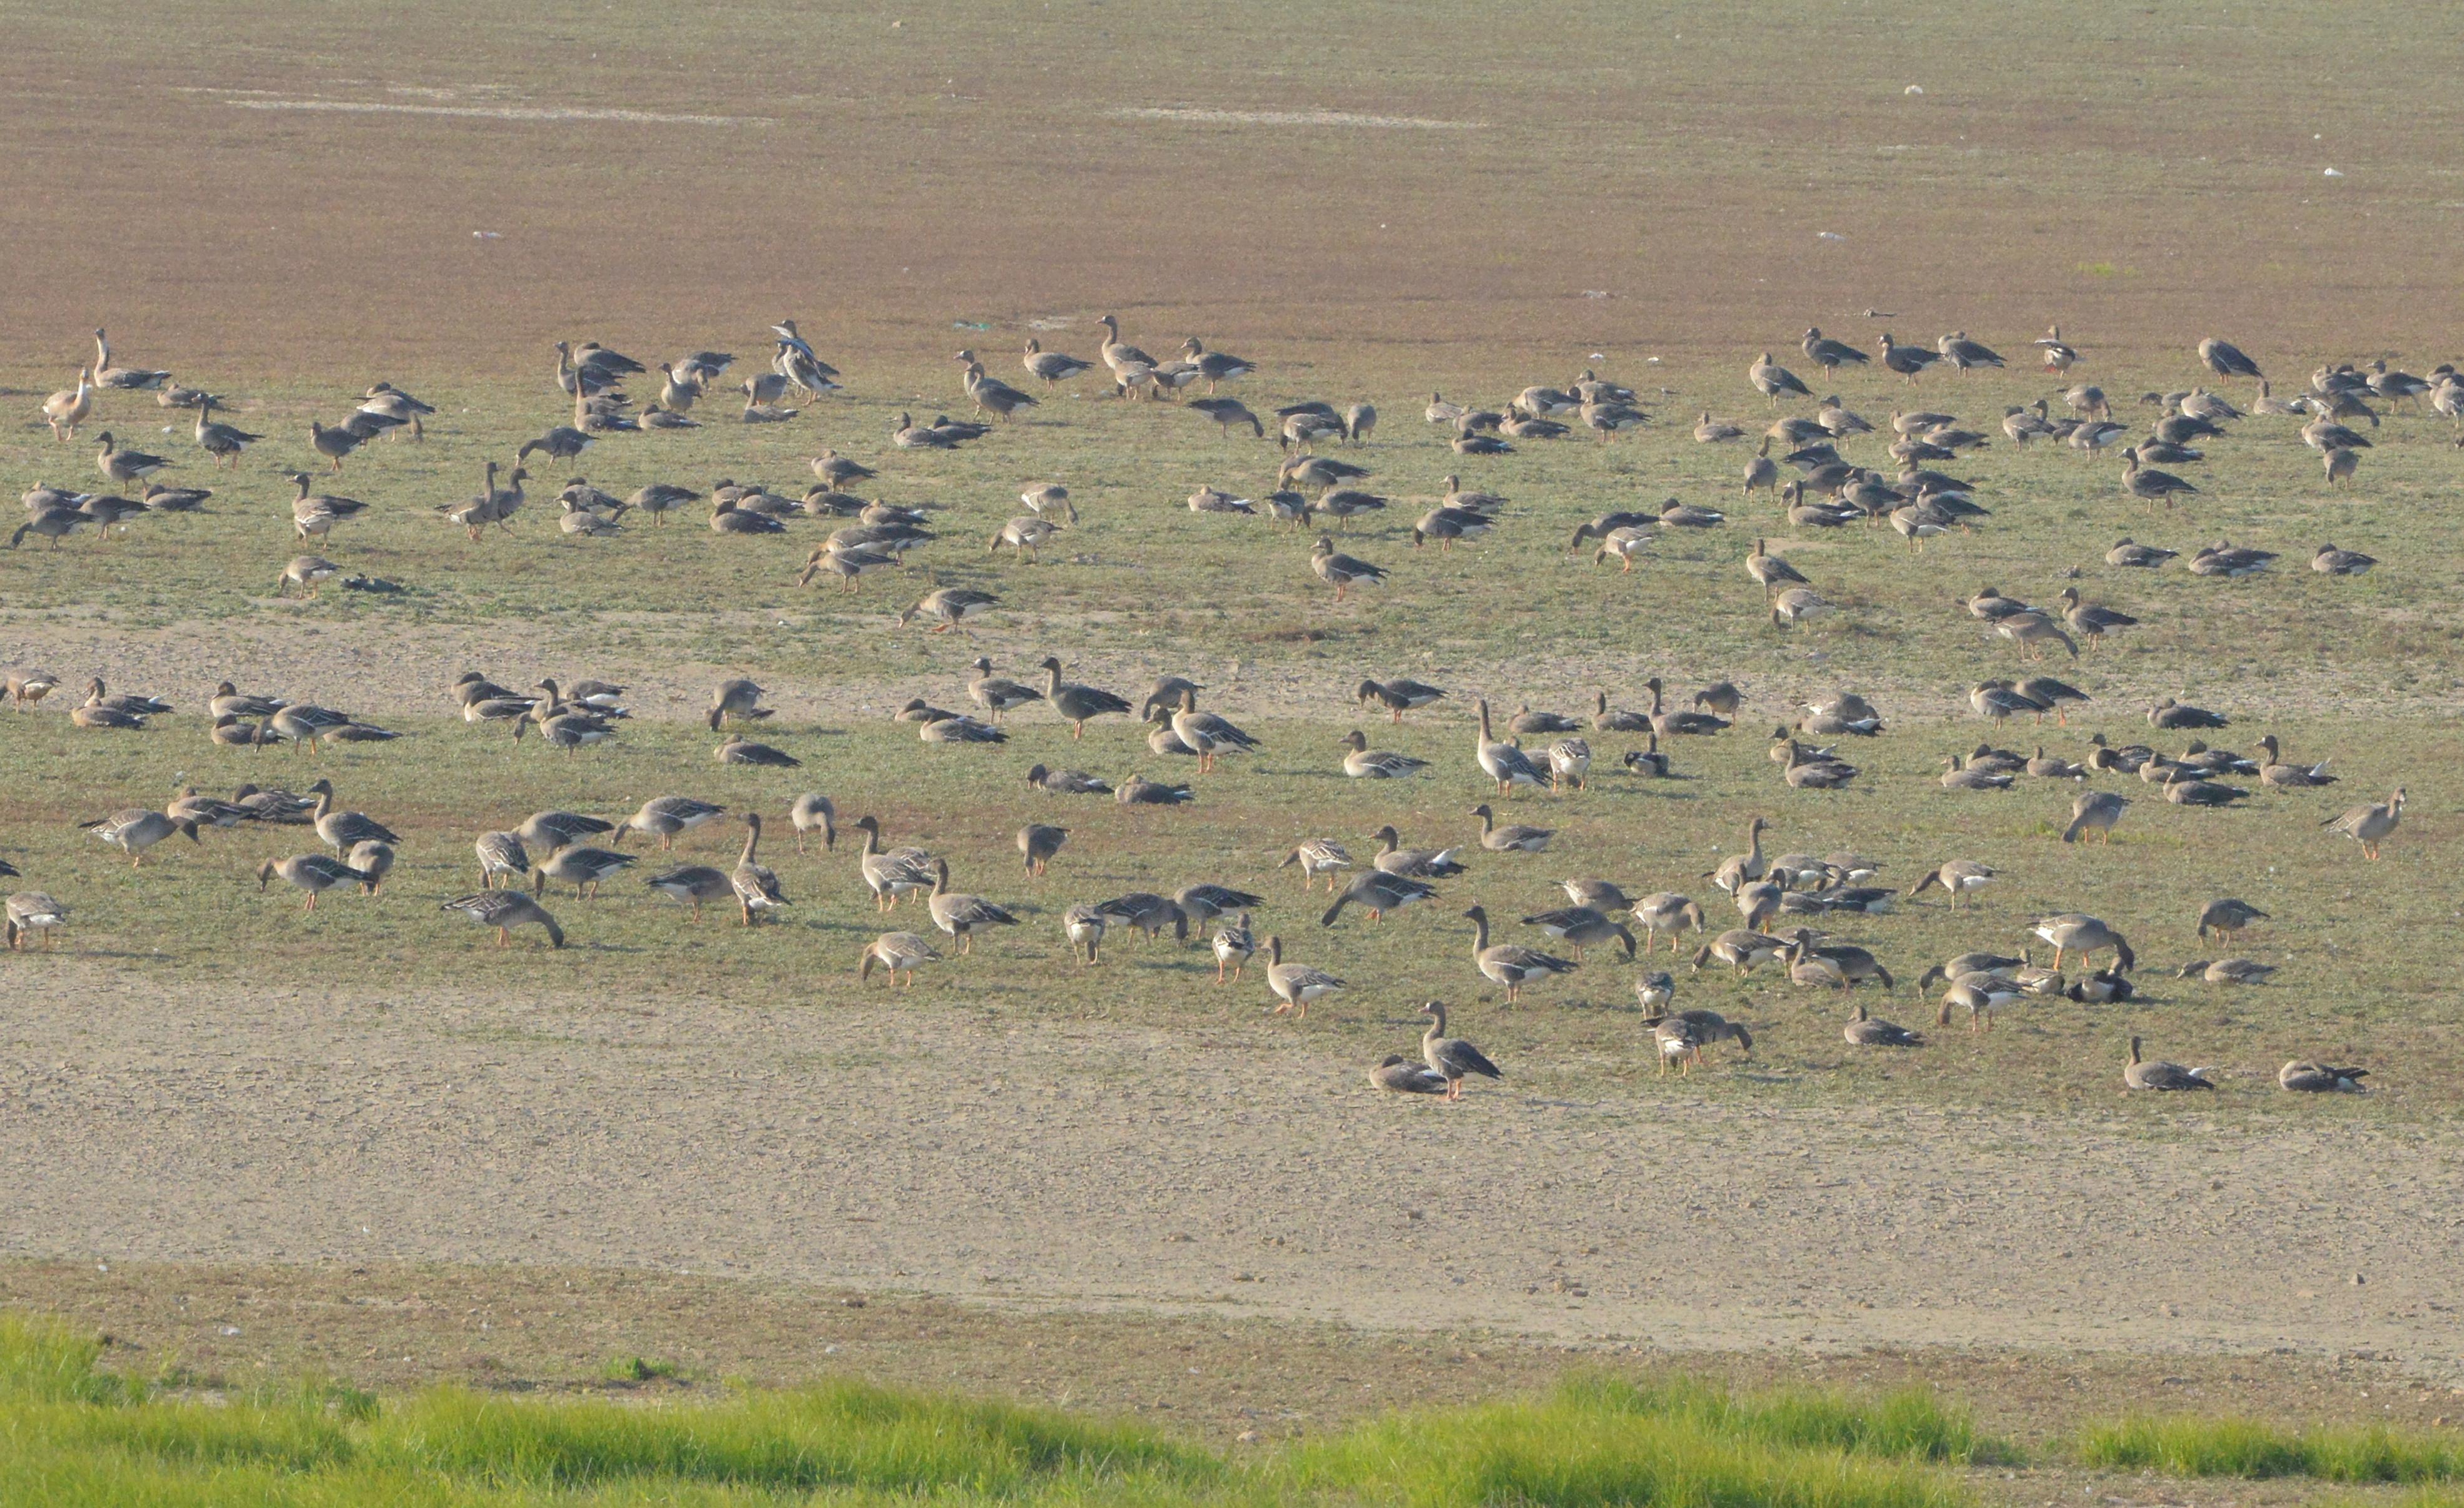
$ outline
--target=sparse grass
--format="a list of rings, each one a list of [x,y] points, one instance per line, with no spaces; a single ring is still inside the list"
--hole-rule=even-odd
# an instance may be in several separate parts
[[[1134,1427],[1091,1423],[1055,1412],[839,1383],[794,1391],[745,1390],[723,1402],[645,1408],[601,1402],[514,1402],[445,1387],[382,1404],[319,1388],[198,1400],[94,1378],[91,1352],[47,1322],[0,1318],[0,1493],[63,1506],[150,1501],[309,1504],[754,1501],[821,1493],[830,1501],[1259,1504],[1294,1501],[1561,1504],[1750,1502],[1818,1508],[1945,1508],[1969,1500],[1963,1486],[1931,1463],[1969,1461],[1983,1448],[1965,1420],[1914,1393],[1865,1404],[1843,1395],[1788,1391],[1739,1397],[1689,1381],[1640,1386],[1598,1380],[1570,1384],[1545,1399],[1392,1416],[1287,1450],[1227,1459]]]
[[[2152,1470],[2178,1476],[2307,1477],[2350,1484],[2444,1482],[2464,1475],[2464,1436],[2452,1431],[2365,1426],[2291,1429],[2244,1418],[2137,1415],[2084,1430],[2076,1451],[2083,1464],[2106,1470]]]

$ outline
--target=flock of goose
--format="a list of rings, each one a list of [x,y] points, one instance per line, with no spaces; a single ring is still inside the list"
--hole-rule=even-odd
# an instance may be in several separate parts
[[[2334,483],[2349,482],[2387,410],[2402,404],[2464,421],[2464,379],[2449,365],[2419,378],[2378,363],[2321,366],[2299,395],[2278,399],[2255,361],[2212,339],[2196,353],[2215,380],[2256,384],[2244,406],[2205,386],[2144,396],[2148,432],[2137,442],[2094,384],[2005,410],[1990,432],[1939,410],[1895,411],[1879,427],[1762,353],[1747,381],[1769,403],[1812,406],[1770,423],[1741,473],[1741,496],[1765,493],[1793,530],[1886,525],[1913,548],[1991,517],[1975,485],[1942,469],[1994,438],[2121,455],[2121,491],[2167,506],[2202,489],[2180,475],[2245,423],[2293,422]],[[1124,342],[1110,315],[1095,361],[1025,344],[1021,367],[1046,389],[1104,371],[1119,399],[1164,403],[1280,447],[1273,489],[1255,499],[1208,485],[1187,499],[1197,514],[1264,516],[1314,532],[1309,565],[1337,601],[1396,572],[1336,548],[1333,534],[1390,506],[1366,465],[1321,450],[1366,446],[1378,424],[1373,405],[1303,401],[1261,413],[1219,390],[1258,368],[1192,338],[1164,362]],[[649,890],[691,908],[734,901],[746,927],[792,905],[786,881],[761,859],[762,815],[670,794],[619,820],[554,809],[474,838],[480,888],[440,903],[497,933],[535,924],[557,948],[567,935],[544,904],[551,883],[587,898],[640,861],[622,847],[629,833],[661,843],[724,819],[742,825],[735,865],[678,864],[643,876]],[[1880,959],[1814,924],[1941,891],[1956,908],[1997,877],[1975,858],[1947,859],[1900,895],[1857,853],[1765,854],[1756,816],[1744,848],[1706,875],[1740,919],[1697,946],[1693,967],[1777,965],[1792,984],[1839,994],[1897,985]],[[2132,802],[2095,781],[2134,777],[2176,807],[2225,808],[2253,798],[2334,785],[2325,764],[2289,763],[2273,736],[2247,756],[2190,736],[2179,755],[2093,736],[2081,761],[1981,743],[1945,758],[1944,789],[1980,794],[2050,779],[2078,788],[2063,842],[2110,837]],[[649,367],[595,343],[559,343],[555,377],[574,414],[486,468],[482,492],[436,510],[472,538],[511,526],[534,455],[571,462],[606,435],[684,429],[737,359],[709,350]],[[1611,769],[1642,780],[1676,776],[1672,745],[1736,728],[1749,698],[1724,680],[1673,706],[1653,677],[1648,708],[1623,709],[1597,692],[1588,717],[1519,708],[1504,730],[1481,699],[1467,765],[1505,801],[1523,788],[1577,793],[1593,779],[1592,737],[1632,739]],[[960,712],[912,699],[895,715],[930,744],[1004,744],[1007,716],[1042,703],[1081,740],[1098,719],[1137,718],[1153,755],[1194,758],[1199,777],[1262,742],[1198,700],[1203,685],[1168,675],[1140,699],[1069,679],[1056,655],[1034,680],[1009,679],[979,656]],[[317,780],[302,795],[246,784],[229,801],[187,790],[163,809],[127,809],[83,824],[140,865],[156,843],[251,824],[312,828],[325,849],[262,863],[259,889],[279,879],[306,896],[382,887],[402,838]],[[1562,882],[1569,904],[1520,920],[1574,957],[1493,939],[1490,915],[1472,904],[1470,972],[1514,1002],[1614,945],[1629,960],[1711,928],[1697,898],[1584,876]],[[1277,1010],[1297,1015],[1347,985],[1252,927],[1263,896],[1211,882],[1068,907],[1061,928],[1074,954],[1097,965],[1108,934],[1207,936],[1221,980],[1241,980],[1258,955]],[[836,523],[798,579],[890,572],[935,536],[926,513],[856,494],[880,470],[825,448],[801,499],[725,479],[707,493],[714,533],[780,534],[799,516]],[[2066,912],[2026,928],[2053,956],[1969,951],[1925,970],[1917,987],[1945,987],[1935,1023],[1989,1031],[1997,1010],[2034,995],[2103,1003],[2131,999],[2137,958],[2123,933],[2097,916]],[[1482,803],[1477,836],[1455,848],[1407,849],[1391,824],[1364,867],[1332,836],[1300,843],[1283,860],[1332,898],[1320,925],[1429,904],[1476,859],[1548,852],[1551,830],[1500,820]],[[1603,444],[1654,419],[1637,393],[1588,371],[1564,388],[1530,387],[1493,410],[1431,397],[1423,414],[1457,455],[1489,457],[1588,432]],[[597,679],[507,687],[471,671],[451,687],[461,718],[570,753],[621,736],[625,687]],[[125,448],[106,430],[94,443],[106,494],[36,486],[11,544],[200,506],[212,493],[154,482],[174,460]],[[42,405],[42,420],[67,444],[110,397],[142,392],[194,414],[194,443],[212,465],[232,470],[265,436],[215,416],[230,405],[158,369],[120,366],[98,328],[95,362]],[[324,541],[368,506],[315,488],[379,434],[424,440],[433,407],[380,382],[338,426],[308,425],[311,462],[288,471],[296,539]],[[913,897],[961,957],[976,934],[1020,924],[1013,908],[953,888],[950,858],[885,840],[868,814],[855,868],[885,914]],[[1985,585],[1961,606],[2031,668],[2057,650],[2074,659],[2139,621],[2069,587],[2038,606]],[[1790,790],[1837,790],[1861,777],[1840,747],[1886,733],[1882,710],[1845,688],[1773,727],[1770,759]],[[393,739],[365,719],[224,682],[206,699],[214,744],[247,748]],[[1874,355],[1815,330],[1800,345],[1825,384],[1872,362],[1907,382],[2006,364],[1962,330],[1925,349],[1883,335]],[[1654,969],[1635,983],[1661,1070],[1693,1071],[1718,1043],[1752,1053],[1750,1030],[1709,1009],[1677,1009],[1675,976]],[[891,447],[929,453],[972,443],[1040,401],[960,350],[960,392],[983,420],[897,418]],[[1394,1054],[1369,1076],[1387,1091],[1459,1098],[1466,1078],[1503,1076],[1432,1000],[1419,1061]],[[1631,571],[1665,530],[1724,528],[1725,512],[1673,499],[1657,508],[1606,513],[1574,527],[1569,544]],[[790,422],[789,398],[839,391],[842,375],[783,320],[769,368],[740,382],[744,423]],[[557,496],[564,534],[598,536],[706,500],[695,489],[654,481],[621,499],[576,478]],[[1967,699],[1987,725],[2066,717],[2092,694],[2046,674],[1979,680]],[[1507,522],[1508,499],[1448,475],[1442,497],[1413,524],[1412,544],[1471,544]],[[715,689],[707,716],[720,763],[791,770],[803,761],[728,727],[770,718],[758,683],[733,678]],[[1050,794],[1168,808],[1194,800],[1194,785],[1035,765],[1027,783]],[[1758,537],[1742,563],[1783,628],[1838,610],[1805,573]],[[991,540],[1026,557],[1079,517],[1066,487],[1040,483]],[[69,717],[81,729],[136,733],[175,707],[90,679]],[[896,930],[866,945],[857,967],[901,986],[945,954],[923,931]],[[2402,788],[2323,820],[2374,861],[2406,809]],[[72,912],[50,893],[27,890],[6,898],[9,947],[54,939]],[[1433,762],[1375,747],[1355,728],[1332,762],[1356,780],[1413,779]],[[1447,690],[1411,678],[1359,682],[1357,707],[1402,720],[1448,700]],[[898,616],[946,633],[1000,600],[974,588],[935,588]],[[2270,569],[2275,554],[2221,540],[2189,552],[2191,574],[2227,581]],[[2132,1036],[2123,1078],[2130,1090],[2209,1090],[2214,1071],[2144,1060]],[[836,849],[837,805],[807,791],[783,811],[798,844]],[[1858,999],[1840,1032],[1854,1048],[1921,1048],[1925,1034],[1872,1016]],[[2160,733],[2215,734],[2231,717],[2166,697],[2145,713]],[[2287,1091],[2357,1090],[2365,1069],[2297,1060],[2277,1076]],[[1015,839],[1028,875],[1041,877],[1070,838],[1066,825],[1032,822]],[[2183,964],[2181,976],[2232,987],[2264,982],[2271,965],[2229,957]],[[2202,909],[2196,935],[2233,938],[2267,914],[2228,897]],[[2123,538],[2105,558],[2117,569],[2160,569],[2183,553]],[[276,586],[314,593],[342,567],[309,554],[287,563]],[[6,680],[15,709],[36,710],[61,677],[24,666]],[[2378,563],[2324,543],[2309,562],[2324,577],[2357,577]],[[2046,371],[2067,377],[2083,357],[2054,329],[2035,344]],[[1752,439],[1749,427],[1702,412],[1691,433],[1704,446]],[[1891,472],[1849,461],[1839,449],[1870,436],[1886,447]],[[638,410],[623,387],[636,377],[659,388]]]

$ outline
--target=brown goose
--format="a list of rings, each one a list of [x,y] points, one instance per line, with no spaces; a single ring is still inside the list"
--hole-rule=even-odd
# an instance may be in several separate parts
[[[1441,1002],[1430,1000],[1420,1009],[1433,1018],[1422,1039],[1423,1057],[1428,1067],[1445,1079],[1447,1099],[1459,1099],[1463,1079],[1473,1076],[1503,1079],[1502,1072],[1471,1042],[1446,1036],[1447,1009]]]
[[[737,864],[730,875],[731,887],[739,900],[743,926],[752,927],[764,912],[792,904],[783,896],[779,877],[775,872],[758,862],[757,854],[762,821],[758,813],[746,813],[743,818],[747,830],[745,843]]]
[[[1521,989],[1529,984],[1573,971],[1579,966],[1573,962],[1517,944],[1489,944],[1489,920],[1485,908],[1475,905],[1462,914],[1474,922],[1474,963],[1481,975],[1506,987],[1507,1004],[1517,1003]]]
[[[2135,1035],[2129,1038],[2128,1058],[2124,1072],[2125,1089],[2165,1092],[2212,1090],[2217,1087],[2211,1076],[2214,1070],[2204,1068],[2189,1068],[2167,1061],[2144,1061],[2142,1057],[2142,1039]]]

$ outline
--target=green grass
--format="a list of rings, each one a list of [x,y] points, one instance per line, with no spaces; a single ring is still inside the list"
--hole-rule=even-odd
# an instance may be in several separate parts
[[[61,1505],[147,1503],[345,1505],[822,1501],[832,1502],[1251,1504],[1285,1502],[1550,1505],[1750,1503],[1804,1508],[1949,1508],[1969,1498],[1946,1467],[2006,1458],[2008,1448],[1979,1437],[1965,1417],[1916,1391],[1872,1400],[1797,1389],[1738,1396],[1692,1380],[1642,1385],[1578,1378],[1543,1399],[1392,1416],[1280,1452],[1226,1458],[1138,1430],[1039,1410],[841,1383],[797,1390],[741,1390],[722,1402],[661,1407],[506,1400],[446,1387],[389,1401],[313,1386],[250,1395],[194,1395],[113,1378],[95,1369],[98,1348],[47,1322],[0,1317],[0,1498]]]
[[[2305,1477],[2343,1483],[2419,1483],[2451,1481],[2464,1475],[2464,1433],[2352,1425],[2294,1430],[2249,1419],[2184,1416],[2135,1416],[2088,1429],[2081,1436],[2076,1451],[2083,1464],[2108,1470],[2152,1470],[2178,1476]]]

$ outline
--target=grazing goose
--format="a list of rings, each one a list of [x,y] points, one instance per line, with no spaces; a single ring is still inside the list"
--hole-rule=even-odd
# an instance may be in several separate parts
[[[2170,1092],[2211,1090],[2217,1087],[2210,1076],[2215,1071],[2206,1068],[2189,1068],[2167,1061],[2144,1061],[2142,1057],[2142,1039],[2134,1034],[2129,1040],[2128,1057],[2124,1072],[2125,1088],[2129,1090]]]
[[[891,932],[880,935],[867,945],[860,958],[859,982],[866,982],[876,965],[883,967],[894,987],[912,987],[914,971],[924,964],[940,960],[942,956],[920,936],[907,932]],[[906,976],[903,985],[899,979],[902,973]]]
[[[93,832],[97,838],[121,849],[131,857],[132,867],[141,866],[143,854],[155,844],[175,834],[184,834],[201,847],[198,820],[143,809],[127,809],[102,818],[80,822],[77,826]]]
[[[1850,1018],[1842,1030],[1842,1037],[1849,1045],[1867,1047],[1917,1047],[1925,1044],[1922,1034],[1889,1022],[1870,1017],[1860,1001],[1853,1007]]]
[[[1993,1012],[2002,1007],[2023,999],[2029,992],[2013,980],[1994,973],[1978,971],[1965,974],[1952,983],[1943,997],[1937,1016],[1937,1026],[1949,1026],[1954,1010],[1966,1009],[1971,1034],[1991,1031]]]
[[[1265,971],[1270,989],[1280,1001],[1273,1013],[1281,1014],[1290,1011],[1305,1019],[1309,1004],[1346,987],[1344,980],[1309,965],[1283,963],[1280,936],[1269,936],[1265,942],[1269,964]]]
[[[1355,779],[1393,779],[1409,777],[1428,767],[1430,762],[1393,752],[1370,750],[1364,733],[1355,729],[1346,735],[1341,743],[1348,751],[1342,765],[1345,774]]]
[[[1394,721],[1400,723],[1404,712],[1428,706],[1448,695],[1443,689],[1405,677],[1397,677],[1389,681],[1363,679],[1355,689],[1355,701],[1364,706],[1374,700],[1389,710]]]
[[[459,912],[479,924],[495,928],[499,948],[510,946],[510,930],[516,926],[537,924],[546,933],[551,948],[561,949],[565,944],[565,935],[556,920],[531,896],[517,890],[491,889],[444,902],[439,909]]]
[[[1705,1049],[1726,1039],[1737,1042],[1745,1058],[1751,1059],[1752,1037],[1743,1023],[1730,1022],[1720,1013],[1703,1009],[1686,1011],[1648,1014],[1644,1023],[1652,1031],[1660,1076],[1664,1076],[1671,1061],[1681,1062],[1685,1076],[1701,1063]],[[1666,994],[1674,989],[1668,975],[1656,973],[1638,983],[1638,994],[1660,993],[1660,1005],[1664,1007]]]
[[[55,944],[55,932],[66,925],[69,910],[47,893],[27,891],[11,894],[0,905],[0,916],[5,916],[6,941],[10,951],[22,951],[28,937],[40,936],[47,949]]]
[[[2082,793],[2074,800],[2071,821],[2063,831],[2062,839],[2065,843],[2078,843],[2088,832],[2102,832],[2104,845],[2110,846],[2111,831],[2119,822],[2130,805],[2128,799],[2113,792],[2091,791]]]
[[[1698,934],[1705,929],[1705,918],[1701,906],[1689,898],[1672,893],[1657,893],[1640,898],[1631,908],[1632,918],[1644,931],[1642,952],[1648,953],[1657,936],[1664,933],[1670,938],[1670,952],[1679,952],[1678,937],[1688,929]]]
[[[1428,1068],[1445,1079],[1445,1098],[1459,1100],[1463,1080],[1472,1075],[1502,1080],[1502,1072],[1475,1046],[1466,1040],[1446,1036],[1447,1009],[1441,1002],[1430,1000],[1420,1009],[1433,1018],[1422,1038],[1423,1058]]]
[[[1584,961],[1588,947],[1602,946],[1614,942],[1621,945],[1628,960],[1635,958],[1638,946],[1630,930],[1595,909],[1579,906],[1555,909],[1522,918],[1522,924],[1533,926],[1573,947],[1578,964]]]
[[[531,849],[551,854],[558,850],[613,831],[617,825],[607,820],[563,810],[547,810],[533,813],[514,830],[515,835]]]
[[[648,837],[656,837],[663,851],[671,850],[675,836],[709,823],[726,812],[725,807],[684,796],[662,796],[646,801],[640,809],[615,828],[612,842],[620,848],[627,832],[637,832]]]
[[[80,367],[76,389],[53,392],[42,404],[42,412],[56,440],[74,442],[77,427],[92,412],[95,386],[91,379],[91,368]]]
[[[723,720],[751,721],[767,719],[773,715],[773,710],[759,705],[760,699],[767,694],[765,690],[750,679],[733,678],[722,682],[715,689],[707,721],[711,730],[717,731]]]
[[[2196,932],[2203,942],[2211,930],[2220,938],[2237,934],[2255,920],[2269,920],[2269,914],[2236,898],[2225,898],[2209,902],[2199,916]]]
[[[2407,799],[2404,787],[2397,787],[2386,802],[2356,806],[2321,823],[2323,829],[2352,837],[2360,844],[2365,858],[2374,861],[2380,857],[2379,848],[2384,839],[2393,832],[2401,822]]]
[[[317,555],[302,555],[291,559],[277,577],[275,591],[277,597],[285,596],[294,586],[303,588],[307,598],[314,599],[319,595],[322,583],[339,573],[341,568],[335,563]]]
[[[1356,905],[1368,911],[1373,921],[1381,920],[1384,913],[1437,899],[1438,892],[1434,886],[1419,878],[1375,868],[1356,874],[1321,918],[1321,926],[1332,927],[1347,905]]]
[[[1078,522],[1078,515],[1067,487],[1055,483],[1031,486],[1021,493],[1021,500],[1030,513],[1040,517],[1049,514],[1058,514],[1066,523],[1074,524]]]
[[[2360,1081],[2368,1076],[2369,1070],[2354,1067],[2341,1067],[2302,1060],[2288,1061],[2279,1071],[2277,1080],[2282,1090],[2299,1093],[2365,1093],[2366,1089]]]
[[[1940,888],[1947,894],[1954,909],[1960,896],[1978,891],[1997,877],[1996,872],[1989,866],[1969,859],[1951,859],[1925,873],[1906,894],[1907,898],[1913,898],[1929,888]]]
[[[1050,860],[1066,843],[1069,829],[1045,824],[1030,824],[1019,830],[1014,842],[1023,855],[1026,872],[1031,876],[1040,877],[1045,874]]]
[[[2031,929],[2033,935],[2057,948],[2052,966],[2058,970],[2066,954],[2077,954],[2083,959],[2110,948],[2116,955],[2115,970],[2127,973],[2135,969],[2136,958],[2123,936],[2101,920],[2082,914],[2058,914],[2039,920]]]
[[[35,669],[19,669],[8,673],[5,682],[6,695],[13,707],[19,710],[38,705],[41,700],[60,684],[60,676],[48,671]]]
[[[1791,945],[1787,941],[1762,933],[1740,928],[1723,932],[1697,951],[1692,961],[1692,967],[1697,970],[1715,961],[1728,965],[1742,976],[1762,963],[1781,956]]]
[[[594,898],[602,883],[636,862],[636,855],[579,845],[561,848],[533,867],[533,893],[541,895],[550,881],[575,884],[577,898]]]
[[[1297,867],[1303,872],[1305,892],[1313,888],[1314,879],[1322,875],[1329,876],[1329,893],[1333,894],[1333,873],[1352,867],[1353,861],[1342,845],[1331,839],[1319,838],[1304,842],[1289,852],[1278,865],[1278,869]]]
[[[1061,530],[1062,525],[1057,521],[1037,518],[1020,517],[1009,520],[990,538],[988,553],[997,553],[1000,548],[1006,546],[1027,561],[1040,565],[1040,548]]]
[[[1835,610],[1835,605],[1805,587],[1792,587],[1778,593],[1771,604],[1771,619],[1774,627],[1803,622]]]
[[[1545,851],[1555,834],[1554,830],[1524,825],[1496,826],[1491,809],[1485,803],[1472,809],[1470,814],[1482,820],[1481,846],[1487,851],[1499,853],[1537,853]]]
[[[1069,908],[1062,918],[1065,933],[1074,950],[1083,949],[1085,962],[1089,965],[1098,964],[1101,942],[1108,924],[1107,914],[1095,905],[1080,904]]]
[[[1458,858],[1460,848],[1434,850],[1407,850],[1399,848],[1399,836],[1395,827],[1387,824],[1372,835],[1382,846],[1372,861],[1378,871],[1419,878],[1454,878],[1469,871]]]
[[[262,862],[256,873],[262,892],[276,876],[307,894],[305,911],[314,912],[319,896],[328,889],[366,883],[367,876],[340,859],[318,854],[313,854]]]
[[[836,814],[834,803],[825,795],[809,792],[796,796],[789,809],[789,819],[796,833],[797,850],[800,854],[806,853],[805,838],[809,833],[820,832],[825,851],[834,850],[836,838]]]
[[[971,588],[946,587],[936,588],[899,613],[897,623],[902,629],[919,617],[934,620],[935,626],[928,632],[944,634],[958,626],[965,617],[998,604],[1001,599],[994,594]]]
[[[1485,774],[1498,783],[1501,792],[1510,797],[1514,786],[1527,785],[1536,787],[1545,783],[1538,766],[1514,743],[1498,742],[1493,738],[1488,705],[1484,698],[1477,703],[1479,721],[1476,748],[1477,760]]]
[[[1476,968],[1485,977],[1506,987],[1507,1004],[1517,1003],[1521,989],[1528,984],[1574,971],[1578,965],[1573,962],[1516,944],[1489,944],[1489,920],[1484,907],[1474,905],[1462,914],[1474,922],[1473,957]]]

